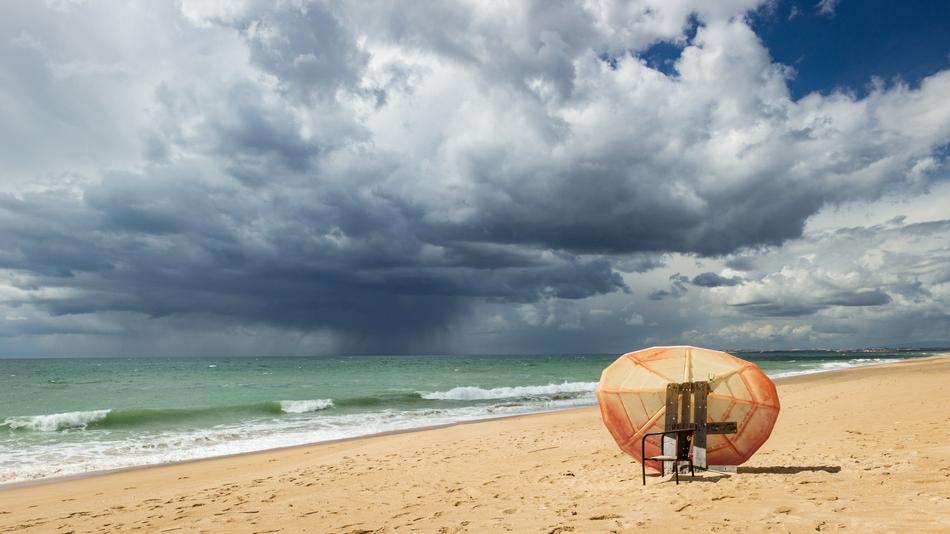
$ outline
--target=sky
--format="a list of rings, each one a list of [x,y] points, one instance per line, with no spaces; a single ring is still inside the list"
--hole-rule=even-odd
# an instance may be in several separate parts
[[[145,1],[11,0],[0,9],[0,357],[626,352],[651,345],[690,344],[723,349],[796,349],[950,345],[950,3],[938,1],[637,0],[394,2],[211,0]]]

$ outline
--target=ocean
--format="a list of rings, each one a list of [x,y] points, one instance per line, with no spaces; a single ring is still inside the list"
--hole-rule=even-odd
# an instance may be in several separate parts
[[[0,360],[0,484],[134,466],[202,458],[444,424],[554,410],[596,404],[593,392],[602,369],[618,356],[614,354],[474,356],[361,356],[333,357],[33,359]],[[926,350],[877,353],[838,351],[795,351],[787,352],[733,352],[758,364],[770,377],[818,372],[930,355]]]

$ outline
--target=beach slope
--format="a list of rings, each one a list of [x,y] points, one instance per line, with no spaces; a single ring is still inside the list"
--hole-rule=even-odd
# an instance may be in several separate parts
[[[384,532],[407,531],[438,532],[578,532],[700,530],[717,531],[950,531],[950,357],[944,356],[788,379],[779,382],[782,411],[771,438],[735,476],[710,473],[684,478],[679,486],[655,476],[641,487],[639,464],[620,453],[603,426],[596,407],[133,470],[69,480],[0,489],[0,532]]]

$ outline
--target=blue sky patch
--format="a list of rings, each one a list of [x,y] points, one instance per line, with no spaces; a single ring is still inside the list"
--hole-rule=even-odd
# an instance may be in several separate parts
[[[922,79],[950,66],[950,2],[936,0],[907,2],[881,0],[841,1],[832,13],[822,13],[817,2],[780,0],[763,8],[749,16],[750,24],[768,49],[774,61],[793,67],[797,73],[789,83],[792,96],[796,100],[812,92],[827,94],[835,90],[844,90],[863,98],[869,91],[872,77],[880,77],[888,87],[898,79],[915,88]]]
[[[662,41],[655,43],[641,53],[637,55],[644,60],[649,67],[659,71],[668,76],[672,76],[676,75],[675,63],[677,62],[684,48],[690,44],[693,40],[699,27],[699,22],[695,16],[691,16],[689,20],[686,35],[684,40],[680,42]]]

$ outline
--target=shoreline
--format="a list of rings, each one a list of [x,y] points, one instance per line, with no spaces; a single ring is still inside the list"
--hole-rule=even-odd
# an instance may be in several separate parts
[[[361,440],[451,428],[467,425],[516,419],[556,413],[588,410],[595,405],[575,406],[528,413],[467,420],[441,424],[415,427],[321,441],[289,445],[257,450],[168,462],[138,465],[59,476],[0,484],[0,493],[6,490],[45,485],[136,471],[191,464],[209,461],[228,459],[327,445],[332,445]]]
[[[845,368],[822,370],[816,372],[776,377],[769,377],[777,384],[797,383],[801,379],[805,379],[819,375],[823,375],[842,373],[858,370],[905,364],[911,362],[936,361],[944,359],[950,359],[950,352],[945,353],[938,353],[926,356],[917,357],[902,359],[896,361],[875,363]]]
[[[337,444],[376,438],[451,428],[460,426],[516,419],[536,417],[548,414],[578,412],[590,409],[597,406],[596,399],[592,404],[552,409],[520,414],[489,417],[387,431],[328,440],[296,444],[249,451],[166,462],[136,465],[50,477],[4,483],[0,483],[0,493],[18,489],[107,476],[143,470],[147,470],[256,455],[320,446]],[[942,353],[888,362],[876,363],[837,369],[820,370],[799,374],[771,378],[776,385],[801,383],[810,381],[813,377],[846,373],[857,370],[932,360],[950,359],[950,353]]]
[[[321,441],[317,441],[264,449],[158,463],[134,465],[66,475],[4,483],[0,483],[0,493],[11,490],[106,476],[142,470],[156,469],[245,456],[270,453],[384,437],[483,423],[540,416],[541,415],[588,410],[597,406],[596,399],[591,405],[573,406],[520,414],[481,418],[434,425],[428,425]],[[867,364],[839,369],[829,369],[772,378],[776,385],[806,382],[813,377],[892,365],[899,365],[905,363],[950,358],[950,353],[941,353],[889,362]]]
[[[682,529],[702,531],[950,531],[950,408],[948,388],[950,354],[791,377],[776,381],[783,408],[769,441],[733,474],[706,472],[681,476],[679,485],[664,477],[650,476],[643,487],[638,463],[620,451],[604,427],[596,406],[494,419],[183,462],[140,467],[9,487],[0,492],[0,532],[271,532],[392,532],[398,530],[457,532],[625,532]],[[922,399],[934,400],[920,410]]]

